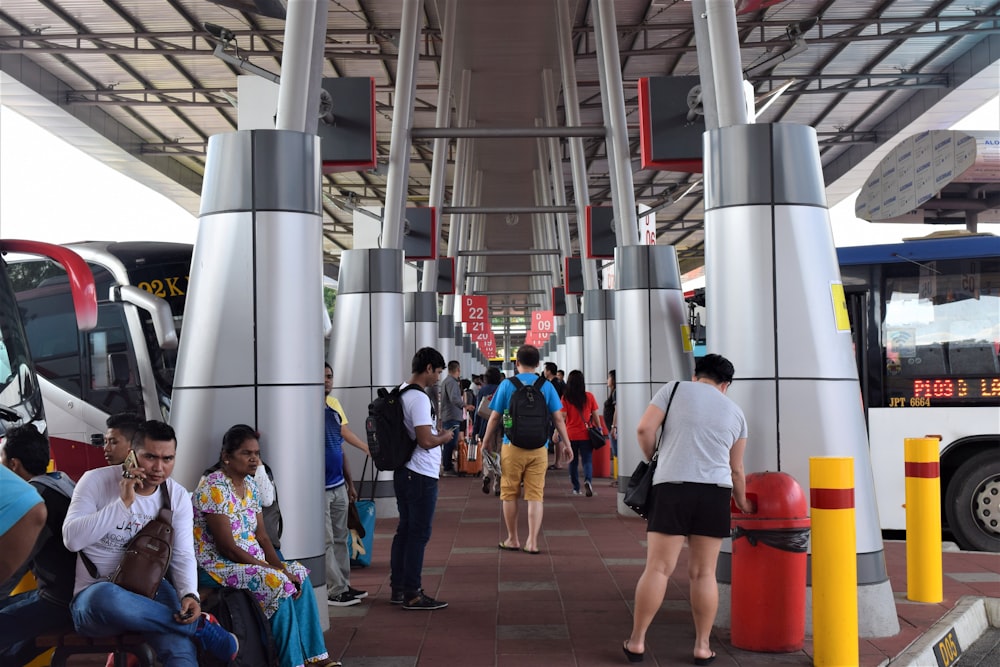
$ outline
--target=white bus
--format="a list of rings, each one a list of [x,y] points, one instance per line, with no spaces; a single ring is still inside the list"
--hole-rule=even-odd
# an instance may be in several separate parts
[[[878,508],[883,529],[905,530],[903,439],[928,436],[940,436],[940,469],[944,522],[961,548],[1000,552],[1000,272],[1000,238],[989,235],[965,235],[950,237],[932,237],[896,244],[842,248],[837,251],[846,294],[867,421]]]
[[[903,446],[905,438],[939,436],[942,522],[962,549],[1000,552],[1000,267],[1000,237],[964,234],[911,240],[902,243],[841,248],[837,250],[846,296],[867,424],[880,522],[882,530],[905,530],[905,484]],[[696,357],[705,354],[705,317],[711,310],[702,287],[685,292]]]
[[[100,445],[108,415],[128,411],[147,419],[167,419],[193,245],[143,242],[82,242],[65,246],[81,256],[92,271],[97,293],[97,327],[82,333],[74,324],[70,281],[62,266],[46,258],[30,258],[10,263],[9,273],[23,317],[24,327],[41,387],[53,456],[59,468],[75,479],[86,470],[105,465]]]
[[[11,427],[32,423],[44,434],[46,427],[42,395],[36,377],[29,346],[22,322],[22,312],[15,299],[15,292],[8,275],[8,265],[5,257],[0,257],[0,445],[6,432]],[[70,313],[72,320],[67,324],[75,330],[93,329],[97,320],[97,306],[92,273],[80,257],[61,247],[38,242],[15,240],[0,240],[0,251],[43,255],[63,267],[63,273],[67,276],[70,293]]]

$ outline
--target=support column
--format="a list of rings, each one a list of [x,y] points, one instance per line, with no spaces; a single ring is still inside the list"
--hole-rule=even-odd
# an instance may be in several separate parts
[[[415,352],[425,347],[438,347],[437,325],[438,319],[437,306],[437,296],[435,292],[421,291],[404,294],[404,348],[401,360],[402,367],[407,370]]]
[[[383,215],[382,239],[383,247],[402,248],[403,224],[406,200],[411,142],[410,132],[412,128],[417,66],[419,58],[419,21],[423,6],[423,0],[403,0],[394,102],[394,110],[390,141],[389,168],[386,185],[386,197]]]
[[[328,361],[334,369],[334,394],[340,401],[350,422],[357,425],[356,434],[361,433],[369,404],[380,388],[390,388],[399,384],[409,375],[409,361],[403,362],[403,333],[404,327],[402,282],[403,250],[370,248],[344,251],[341,256],[338,293],[331,345]],[[379,472],[375,492],[377,512],[380,517],[398,517],[393,491],[391,472]],[[353,472],[360,478],[365,456],[351,446],[343,451]],[[407,370],[405,374],[400,371],[405,366]]]
[[[627,335],[617,334],[615,344],[619,432],[627,435],[619,440],[620,481],[618,493],[618,511],[623,514],[634,515],[623,503],[623,495],[632,471],[643,456],[635,438],[627,436],[635,433],[641,417],[656,391],[667,382],[691,379],[694,368],[693,354],[684,350],[683,333],[687,325],[687,313],[674,246],[633,245],[617,248],[615,253],[616,287],[614,294],[614,311],[620,319],[626,313],[628,321],[619,331],[626,331]]]
[[[454,318],[452,314],[448,313],[442,313],[438,319],[438,344],[436,347],[444,358],[446,363],[450,360],[454,358],[455,350],[454,330],[455,330]]]
[[[602,409],[608,394],[607,383],[608,372],[615,367],[614,354],[614,291],[595,289],[584,291],[583,316],[584,370],[587,390],[594,395]],[[607,476],[611,477],[613,473],[610,463],[610,446],[595,452],[594,467],[594,476],[604,476],[605,467]],[[605,425],[610,430],[610,424]]]
[[[584,336],[583,319],[583,315],[578,313],[567,315],[566,320],[566,346],[565,365],[564,369],[567,374],[573,370],[579,370],[584,373],[583,336]]]
[[[193,258],[185,317],[191,330],[200,334],[182,337],[172,399],[171,422],[176,431],[179,452],[173,478],[193,491],[204,468],[218,461],[221,436],[233,424],[248,423],[260,430],[263,457],[273,469],[286,518],[282,544],[285,555],[309,566],[317,597],[325,596],[324,561],[322,369],[323,361],[322,275],[319,140],[314,134],[281,130],[256,130],[214,135],[209,140],[198,235]]]
[[[769,470],[786,472],[808,491],[810,457],[854,457],[859,612],[862,637],[891,636],[900,630],[885,565],[864,416],[858,394],[858,376],[826,201],[816,133],[811,127],[781,123],[723,127],[706,133],[705,178],[706,275],[713,322],[740,322],[739,327],[709,327],[708,350],[728,357],[736,368],[736,380],[727,394],[742,407],[748,422],[749,437],[744,461],[747,472]],[[728,601],[732,548],[725,544],[719,562],[720,599]],[[729,617],[720,613],[717,625],[728,627]]]

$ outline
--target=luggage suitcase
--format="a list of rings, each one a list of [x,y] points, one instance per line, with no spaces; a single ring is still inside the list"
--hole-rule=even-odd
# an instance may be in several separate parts
[[[456,459],[456,469],[459,476],[479,476],[482,472],[482,449],[477,438],[471,442],[461,437],[459,441]]]

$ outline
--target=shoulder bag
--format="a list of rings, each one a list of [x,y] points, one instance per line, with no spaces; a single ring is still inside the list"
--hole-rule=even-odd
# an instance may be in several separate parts
[[[591,447],[596,450],[602,448],[607,442],[606,437],[600,426],[595,426],[589,425],[589,420],[584,417],[583,411],[578,410],[579,413],[583,422],[588,425],[588,435]]]
[[[657,463],[659,446],[669,409],[680,382],[676,382],[670,394],[668,401],[656,447],[649,462],[640,461],[631,476],[624,495],[623,503],[643,518],[647,519],[654,475]]]
[[[118,566],[108,580],[131,592],[150,598],[154,598],[170,564],[172,553],[172,512],[167,480],[161,486],[163,497],[163,504],[157,516],[146,524],[129,542]],[[100,578],[95,565],[84,553],[79,552],[89,573],[96,578]]]

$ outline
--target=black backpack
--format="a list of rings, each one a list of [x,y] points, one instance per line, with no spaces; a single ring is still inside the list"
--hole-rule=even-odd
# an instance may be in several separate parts
[[[541,376],[531,385],[524,385],[516,376],[509,379],[515,388],[509,403],[509,411],[512,423],[510,428],[505,429],[505,434],[513,445],[524,449],[536,449],[544,446],[551,432],[548,427],[550,415],[542,389],[547,380]]]
[[[215,616],[223,627],[237,636],[239,643],[239,651],[235,660],[230,663],[225,663],[215,658],[205,651],[199,651],[198,663],[200,667],[278,667],[278,658],[270,622],[259,605],[247,590],[236,588],[223,587],[216,589],[212,589],[202,604],[202,610]],[[312,585],[308,581],[303,585]]]
[[[375,466],[381,471],[401,469],[410,459],[417,444],[405,428],[403,406],[401,398],[403,393],[412,389],[422,390],[418,384],[410,384],[402,388],[397,386],[389,390],[380,387],[377,397],[369,404],[369,413],[365,424],[370,454]]]

